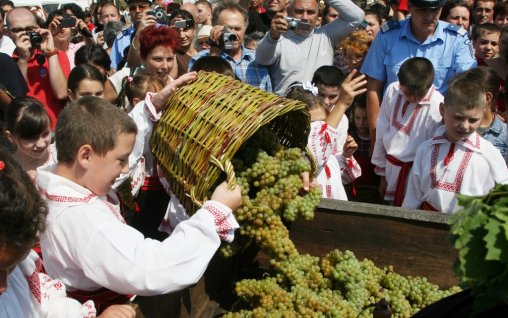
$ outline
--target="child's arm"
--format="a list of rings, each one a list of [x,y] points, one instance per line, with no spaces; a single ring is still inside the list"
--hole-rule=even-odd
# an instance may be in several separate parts
[[[340,89],[339,98],[336,104],[327,117],[325,121],[327,124],[334,128],[337,128],[345,111],[349,108],[353,101],[354,97],[365,92],[366,90],[365,86],[367,82],[365,79],[365,75],[361,75],[354,77],[357,71],[353,70],[346,78],[343,82]]]
[[[390,128],[390,113],[392,96],[395,92],[394,86],[389,86],[384,96],[378,117],[377,122],[376,134],[376,138],[374,148],[371,159],[372,164],[375,166],[375,173],[380,176],[385,176],[385,169],[387,158],[387,151],[383,142],[383,138]]]

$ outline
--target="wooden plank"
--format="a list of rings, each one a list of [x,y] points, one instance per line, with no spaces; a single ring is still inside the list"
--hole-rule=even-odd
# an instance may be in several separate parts
[[[318,256],[322,256],[335,248],[353,251],[359,259],[368,258],[375,262],[378,267],[393,265],[396,272],[404,275],[419,276],[425,276],[432,282],[446,288],[458,284],[458,279],[454,276],[453,267],[457,254],[452,246],[449,237],[448,217],[444,214],[414,210],[410,210],[373,204],[339,201],[323,200],[318,209],[314,220],[310,222],[300,220],[291,225],[291,237],[301,253],[307,253]]]

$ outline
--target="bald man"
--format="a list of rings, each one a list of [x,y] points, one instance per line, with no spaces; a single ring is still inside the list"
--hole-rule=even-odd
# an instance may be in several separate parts
[[[67,80],[70,70],[70,64],[65,52],[59,50],[55,47],[52,35],[49,30],[40,28],[33,13],[24,7],[12,9],[7,16],[6,21],[10,36],[16,45],[16,53],[15,57],[22,74],[27,82],[29,91],[27,95],[32,96],[39,100],[45,107],[52,121],[52,129],[54,130],[60,110],[63,109],[65,99],[67,99]]]

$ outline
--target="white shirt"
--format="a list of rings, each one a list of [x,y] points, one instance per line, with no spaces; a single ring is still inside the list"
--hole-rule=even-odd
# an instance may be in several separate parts
[[[96,312],[93,301],[87,301],[82,305],[77,301],[66,296],[66,291],[65,287],[61,282],[52,279],[47,275],[40,272],[40,257],[32,250],[29,255],[8,275],[8,287],[6,291],[0,295],[0,317],[5,318],[32,318],[49,317],[53,318],[86,317],[96,317]]]
[[[475,132],[467,138],[455,143],[453,154],[447,165],[445,160],[452,144],[443,135],[446,127],[440,126],[437,130],[433,138],[426,141],[418,148],[409,180],[407,192],[402,207],[419,209],[421,204],[426,201],[439,211],[451,214],[460,208],[457,203],[456,193],[473,196],[487,194],[497,183],[508,184],[508,170],[505,162],[498,149]]]

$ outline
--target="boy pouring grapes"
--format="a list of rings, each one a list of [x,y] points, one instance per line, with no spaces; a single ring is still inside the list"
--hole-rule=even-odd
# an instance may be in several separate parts
[[[101,310],[112,304],[127,302],[131,294],[150,296],[180,290],[198,281],[220,244],[221,239],[232,239],[232,232],[239,226],[232,213],[242,203],[238,186],[230,192],[224,183],[216,188],[211,198],[188,221],[182,222],[175,228],[172,235],[162,242],[144,238],[140,232],[126,225],[120,213],[118,197],[110,188],[121,173],[128,173],[128,158],[134,146],[137,130],[136,124],[121,110],[99,98],[86,97],[69,104],[60,115],[56,130],[56,146],[58,154],[58,164],[39,170],[36,181],[42,195],[49,207],[47,229],[40,239],[46,268],[49,274],[65,283],[71,296],[79,300],[92,298]],[[170,83],[157,95],[147,96],[146,111],[150,116],[157,117],[170,94],[179,86],[195,79],[197,73],[189,73]]]

